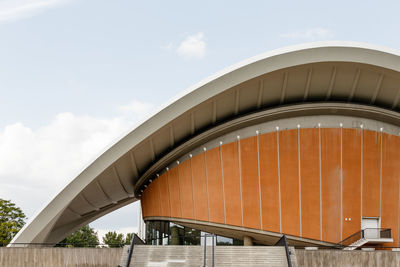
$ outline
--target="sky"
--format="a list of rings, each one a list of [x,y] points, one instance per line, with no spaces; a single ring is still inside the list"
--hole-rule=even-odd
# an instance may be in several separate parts
[[[94,0],[0,0],[0,198],[11,200],[21,207],[28,217],[32,218],[66,185],[103,152],[161,105],[185,89],[218,71],[247,58],[277,48],[301,43],[331,40],[356,41],[400,49],[400,38],[399,1],[174,1]],[[101,235],[110,230],[126,233],[137,230],[138,214],[138,202],[101,218],[91,224]]]

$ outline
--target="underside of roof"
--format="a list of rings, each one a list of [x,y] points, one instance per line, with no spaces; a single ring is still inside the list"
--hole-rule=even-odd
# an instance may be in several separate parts
[[[238,64],[214,76],[191,88],[187,92],[170,103],[111,147],[90,165],[52,200],[14,239],[11,243],[56,243],[79,227],[88,223],[114,210],[140,199],[140,192],[147,183],[167,166],[192,149],[211,139],[223,134],[235,127],[243,127],[233,123],[239,118],[251,122],[247,118],[253,114],[270,112],[272,116],[263,116],[262,121],[278,119],[275,110],[281,110],[280,117],[292,117],[301,114],[338,113],[348,114],[354,111],[355,116],[375,116],[376,119],[399,125],[398,116],[400,97],[400,58],[397,52],[371,46],[351,43],[317,43],[282,49],[261,55]],[[363,108],[376,112],[363,112]]]

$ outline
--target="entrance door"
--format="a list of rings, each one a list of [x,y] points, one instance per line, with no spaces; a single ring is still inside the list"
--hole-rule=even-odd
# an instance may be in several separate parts
[[[364,238],[380,238],[379,232],[380,234],[379,223],[379,218],[362,218],[362,230],[364,230]]]

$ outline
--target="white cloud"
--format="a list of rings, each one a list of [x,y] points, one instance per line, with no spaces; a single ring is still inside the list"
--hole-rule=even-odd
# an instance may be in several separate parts
[[[204,33],[202,32],[196,33],[198,34],[188,36],[179,46],[176,51],[178,54],[184,57],[189,58],[195,58],[200,59],[204,57],[206,53],[206,43],[204,39]]]
[[[26,18],[31,17],[47,9],[57,7],[73,0],[4,0],[0,2],[0,23],[8,22]]]
[[[324,40],[332,39],[334,36],[333,32],[328,29],[322,28],[323,27],[319,27],[315,28],[311,28],[306,30],[297,31],[289,33],[281,34],[280,36],[281,38],[292,39],[297,39],[309,41]]]
[[[144,102],[142,102],[134,100],[135,101],[133,101],[126,105],[122,105],[117,108],[120,112],[126,113],[130,113],[137,114],[146,115],[152,110],[154,106],[152,104]]]
[[[100,118],[89,116],[77,116],[68,112],[58,114],[49,124],[37,129],[32,129],[20,123],[15,123],[7,126],[0,130],[0,198],[10,199],[23,209],[29,218],[53,197],[69,182],[74,178],[109,145],[114,142],[130,129],[142,118],[149,104],[142,104],[138,101],[134,101],[139,108],[133,109],[135,116],[121,116],[113,118]]]

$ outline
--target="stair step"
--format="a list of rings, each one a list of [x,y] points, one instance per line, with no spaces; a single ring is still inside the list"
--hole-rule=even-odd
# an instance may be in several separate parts
[[[203,266],[204,247],[200,246],[157,246],[139,245],[134,248],[131,262],[131,266],[139,267],[143,266],[163,266],[167,267],[176,266]],[[284,247],[271,247],[255,246],[251,247],[235,246],[216,246],[214,252],[214,260],[215,266],[247,266],[264,266],[266,265],[274,267],[287,267],[287,262],[286,255]],[[125,246],[122,255],[120,265],[124,266],[127,259],[129,246]],[[211,266],[212,256],[212,246],[207,247],[207,266]],[[291,252],[292,266],[295,267],[297,266],[295,251],[291,246],[290,250]]]

